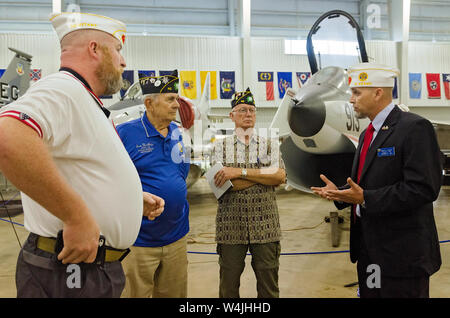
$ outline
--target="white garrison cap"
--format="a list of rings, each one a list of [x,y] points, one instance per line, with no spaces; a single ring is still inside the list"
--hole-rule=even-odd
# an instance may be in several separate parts
[[[365,62],[367,63],[361,63],[353,66],[348,69],[349,81],[349,88],[358,87],[394,87],[394,78],[400,75],[399,69],[385,65]]]
[[[89,13],[69,12],[64,12],[62,13],[53,13],[50,15],[50,19],[60,41],[62,40],[64,36],[73,31],[84,29],[93,29],[103,31],[110,34],[119,40],[124,45],[126,34],[126,25],[120,21],[104,16]]]

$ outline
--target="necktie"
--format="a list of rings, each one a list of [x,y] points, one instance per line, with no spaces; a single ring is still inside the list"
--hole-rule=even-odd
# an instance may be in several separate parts
[[[364,166],[365,161],[367,153],[371,143],[373,136],[373,134],[375,130],[372,124],[373,123],[370,123],[365,133],[363,146],[361,151],[359,161],[357,179],[357,183],[359,184],[361,173]],[[353,219],[355,223],[356,221],[356,205],[353,205]]]
[[[357,179],[358,184],[359,184],[361,173],[365,162],[366,156],[372,140],[374,131],[375,131],[373,126],[371,122],[367,129],[364,137],[364,141],[359,160],[358,170]]]

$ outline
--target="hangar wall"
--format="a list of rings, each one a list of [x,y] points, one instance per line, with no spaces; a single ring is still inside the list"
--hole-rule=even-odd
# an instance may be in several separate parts
[[[242,90],[246,88],[242,86],[242,41],[240,37],[205,36],[201,37],[181,36],[129,36],[126,43],[123,53],[127,63],[127,69],[134,70],[144,69],[155,70],[168,70],[176,68],[180,70],[197,70],[197,101],[201,95],[199,71],[236,71],[236,90]],[[265,38],[253,37],[251,41],[252,63],[252,82],[251,87],[259,107],[258,114],[259,126],[266,126],[271,120],[280,101],[275,82],[274,89],[275,101],[266,101],[263,90],[257,80],[257,71],[288,71],[293,72],[293,87],[298,88],[295,78],[295,72],[310,71],[306,55],[284,55],[284,38]],[[427,99],[425,73],[450,73],[450,43],[409,42],[409,72],[422,73],[422,94],[421,99],[408,99],[408,104],[412,110],[430,119],[450,121],[450,108],[442,108],[450,106],[450,101],[445,98],[443,83],[441,83],[441,99]],[[43,76],[58,71],[60,50],[56,35],[52,34],[21,34],[7,33],[0,36],[0,68],[6,68],[12,56],[11,52],[6,48],[13,47],[33,55],[32,68],[41,68]],[[369,60],[392,65],[397,65],[397,55],[395,42],[375,40],[366,42]],[[212,101],[213,112],[223,114],[229,111],[229,100],[216,99]],[[104,100],[105,106],[109,106],[120,99],[117,93],[113,99]],[[137,71],[135,76],[137,80]]]

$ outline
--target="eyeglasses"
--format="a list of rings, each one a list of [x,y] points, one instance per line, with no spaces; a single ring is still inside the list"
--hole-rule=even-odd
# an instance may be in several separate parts
[[[248,112],[253,115],[254,114],[256,113],[256,108],[241,108],[237,110],[233,110],[233,112],[237,112],[241,114],[246,114]]]

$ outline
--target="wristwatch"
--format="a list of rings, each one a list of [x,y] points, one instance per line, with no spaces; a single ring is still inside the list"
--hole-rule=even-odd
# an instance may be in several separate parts
[[[241,175],[244,179],[245,178],[247,177],[247,171],[244,167],[241,171]]]

